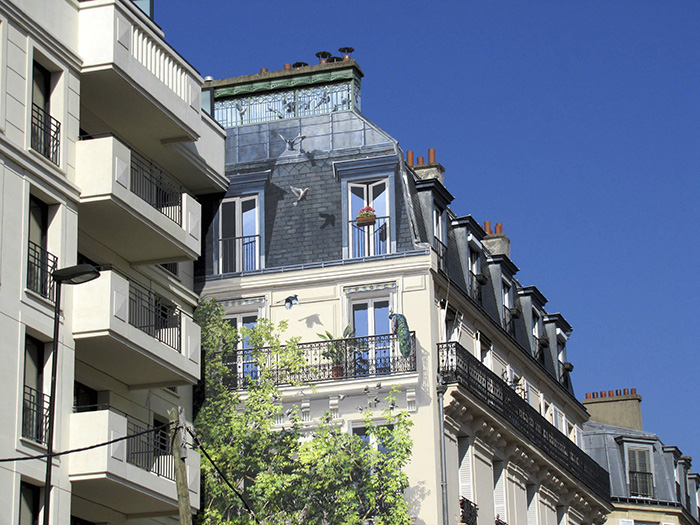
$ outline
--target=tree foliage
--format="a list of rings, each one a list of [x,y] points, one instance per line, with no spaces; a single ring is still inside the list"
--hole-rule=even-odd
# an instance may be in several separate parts
[[[205,362],[205,399],[196,419],[196,429],[199,437],[213,461],[235,490],[228,487],[207,460],[203,458],[204,494],[200,523],[205,525],[248,524],[361,524],[398,525],[411,523],[403,494],[408,484],[406,475],[401,471],[411,456],[410,421],[406,412],[388,408],[381,413],[381,423],[376,423],[378,415],[366,410],[362,413],[366,436],[352,435],[342,428],[342,420],[333,419],[328,412],[318,421],[302,422],[298,406],[283,396],[278,383],[292,384],[304,365],[302,351],[297,347],[298,339],[292,338],[282,345],[281,338],[286,326],[259,319],[253,329],[242,327],[237,331],[224,320],[221,308],[212,300],[201,303],[195,316],[202,329],[202,346]],[[245,338],[250,349],[245,361],[252,359],[257,366],[246,378],[236,377],[236,349],[239,338]],[[395,406],[395,391],[384,400],[389,407]],[[231,388],[237,381],[246,380],[244,389]]]

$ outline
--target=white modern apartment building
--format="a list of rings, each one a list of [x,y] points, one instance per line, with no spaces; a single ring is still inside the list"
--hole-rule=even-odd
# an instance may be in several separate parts
[[[162,30],[151,20],[152,2],[124,0],[0,0],[0,335],[0,388],[3,429],[0,433],[0,459],[39,456],[47,453],[47,424],[52,360],[58,356],[54,451],[66,451],[141,433],[167,421],[170,408],[183,405],[188,419],[192,417],[192,386],[200,376],[199,329],[191,318],[198,297],[193,291],[193,262],[200,254],[201,208],[194,196],[224,191],[228,184],[223,173],[225,131],[203,110],[200,74],[166,43]],[[87,451],[53,458],[49,519],[51,524],[130,523],[174,523],[178,508],[171,455],[165,429]],[[0,524],[32,524],[44,520],[45,458],[0,463]],[[55,294],[52,270],[86,262],[100,267],[100,278],[80,285],[62,287],[59,341],[53,341]],[[192,451],[186,460],[192,508],[199,506],[199,456]]]

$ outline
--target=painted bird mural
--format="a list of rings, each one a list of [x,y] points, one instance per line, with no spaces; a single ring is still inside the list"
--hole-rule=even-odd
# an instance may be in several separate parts
[[[389,316],[391,323],[391,330],[393,334],[396,334],[399,342],[399,349],[402,356],[407,357],[411,354],[411,337],[407,321],[404,315],[391,312]]]

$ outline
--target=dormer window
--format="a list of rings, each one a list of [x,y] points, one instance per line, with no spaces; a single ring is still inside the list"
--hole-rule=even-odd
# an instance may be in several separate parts
[[[384,179],[376,181],[348,184],[349,194],[349,236],[351,247],[351,256],[355,258],[386,254],[389,250],[390,245],[388,181]]]
[[[502,326],[509,334],[514,335],[514,327],[512,310],[514,305],[513,300],[513,294],[512,285],[504,279],[502,281],[501,295],[502,307]]]
[[[433,206],[433,246],[438,256],[438,270],[446,273],[447,232],[447,225],[446,210],[434,203]]]
[[[653,498],[654,494],[653,485],[653,474],[651,462],[651,449],[644,447],[630,446],[627,448],[628,470],[628,478],[630,497],[634,497]]]
[[[468,290],[469,296],[479,304],[482,302],[482,286],[486,281],[485,277],[482,273],[481,262],[481,246],[470,234],[468,245],[468,269],[469,273],[468,278]]]
[[[222,202],[219,213],[219,273],[245,272],[259,269],[260,257],[260,245],[258,206],[258,196],[253,196],[227,198]]]

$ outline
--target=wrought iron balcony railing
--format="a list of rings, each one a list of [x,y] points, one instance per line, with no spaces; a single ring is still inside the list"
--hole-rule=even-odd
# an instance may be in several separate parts
[[[629,484],[630,496],[633,497],[654,498],[653,474],[648,472],[629,471]],[[678,494],[678,501],[680,501],[680,495]]]
[[[466,498],[460,496],[460,524],[467,525],[477,525],[478,506]]]
[[[60,164],[60,132],[61,124],[38,105],[32,104],[32,111],[31,134],[31,147],[56,165]]]
[[[129,323],[144,332],[177,351],[181,351],[181,312],[171,303],[157,294],[135,283],[129,282]]]
[[[374,224],[362,226],[357,224],[358,220],[353,220],[349,221],[350,226],[351,258],[359,258],[386,254],[390,252],[389,217],[376,217]]]
[[[22,436],[35,442],[45,444],[48,430],[48,416],[50,404],[50,397],[29,386],[24,385],[22,420]]]
[[[249,383],[259,378],[261,360],[266,368],[272,372],[275,383],[279,385],[294,383],[314,383],[324,381],[358,378],[371,378],[416,371],[415,333],[411,332],[408,348],[402,348],[397,334],[390,334],[304,343],[297,345],[303,356],[303,364],[299,370],[292,373],[277,364],[277,357],[265,349],[261,350],[264,359],[258,359],[255,351],[251,349],[240,349],[231,359],[228,365],[231,372],[230,384],[233,389],[245,389]]]
[[[260,267],[260,235],[246,236],[220,239],[220,266],[219,273],[241,272],[258,270]]]
[[[495,525],[508,525],[507,522],[506,522],[501,519],[497,517],[496,519],[495,517]]]
[[[133,436],[127,440],[127,462],[166,479],[175,481],[174,468],[174,458],[172,454],[171,440],[169,438],[169,432],[167,427],[156,429],[152,426],[127,416],[127,436]],[[152,432],[134,436],[147,430]]]
[[[477,275],[470,271],[469,273],[468,292],[469,296],[476,302],[480,305],[482,304],[482,285],[479,281]]]
[[[501,417],[524,436],[527,441],[545,453],[573,476],[580,480],[597,494],[607,500],[610,498],[610,483],[608,473],[580,448],[542,416],[500,378],[480,362],[469,352],[456,342],[438,343],[439,359],[439,372],[448,383],[456,383],[465,388],[478,399],[491,411]]]
[[[57,257],[32,241],[29,241],[28,252],[27,279],[27,288],[32,291],[53,302],[55,298],[55,287],[52,275],[57,265]]]
[[[434,237],[433,242],[433,247],[437,254],[438,264],[438,271],[447,274],[447,246],[438,239]]]
[[[182,225],[182,188],[165,172],[156,165],[135,151],[131,149],[131,171],[130,188],[132,192],[178,225]]]

